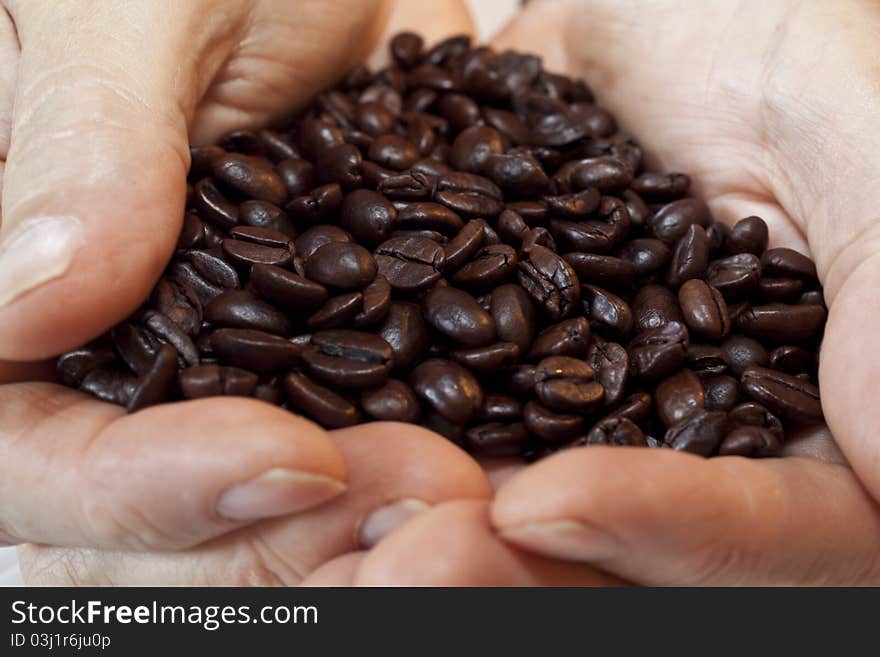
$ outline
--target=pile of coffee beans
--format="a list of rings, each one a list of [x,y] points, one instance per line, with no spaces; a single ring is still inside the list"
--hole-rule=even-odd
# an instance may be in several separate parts
[[[254,396],[335,429],[377,419],[419,423],[482,455],[536,458],[565,447],[600,444],[664,447],[705,455],[779,455],[787,428],[823,422],[817,382],[818,353],[827,314],[813,261],[790,248],[768,248],[768,227],[760,217],[745,217],[731,228],[714,221],[705,202],[689,195],[689,176],[645,170],[639,143],[618,131],[613,116],[597,105],[585,82],[544,71],[538,57],[471,46],[468,37],[452,37],[427,50],[416,34],[402,32],[389,44],[393,64],[375,73],[358,67],[283,130],[233,131],[216,146],[193,148],[186,211],[176,253],[149,300],[134,315],[91,344],[59,358],[63,382],[133,411],[162,402],[222,395]]]

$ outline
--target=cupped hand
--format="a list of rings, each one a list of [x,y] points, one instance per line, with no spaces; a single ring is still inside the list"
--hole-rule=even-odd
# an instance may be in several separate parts
[[[130,416],[121,409],[52,383],[52,362],[39,361],[99,335],[136,308],[156,282],[175,245],[183,213],[189,140],[207,144],[231,128],[264,125],[299,106],[372,52],[387,32],[418,23],[429,39],[470,29],[469,17],[457,0],[422,7],[392,1],[315,3],[280,0],[201,0],[184,3],[149,0],[96,2],[8,0],[0,13],[0,166],[3,184],[0,241],[0,359],[0,433],[0,543],[40,543],[23,551],[23,569],[30,581],[84,583],[97,574],[121,583],[164,583],[252,581],[295,581],[325,559],[372,542],[409,513],[449,498],[487,496],[486,480],[472,461],[437,437],[369,427],[331,434],[298,417],[257,401],[242,399],[204,400],[155,407]]]
[[[880,370],[880,214],[874,173],[880,164],[880,133],[875,120],[880,104],[875,68],[880,10],[861,2],[814,3],[780,2],[711,3],[589,1],[535,2],[500,36],[498,47],[534,48],[540,34],[557,34],[545,54],[545,65],[583,76],[596,87],[599,98],[646,149],[653,169],[689,172],[695,181],[694,192],[707,199],[715,217],[728,223],[757,214],[769,223],[772,245],[812,252],[830,309],[819,370],[823,409],[831,433],[819,428],[789,443],[785,458],[756,460],[728,457],[706,460],[682,453],[624,448],[591,448],[565,451],[520,472],[501,487],[491,509],[492,525],[509,543],[547,557],[587,563],[634,582],[648,584],[880,584],[880,407],[873,400]]]

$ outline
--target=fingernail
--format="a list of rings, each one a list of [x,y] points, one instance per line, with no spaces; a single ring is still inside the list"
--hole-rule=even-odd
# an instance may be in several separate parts
[[[0,245],[0,307],[4,306],[30,290],[65,273],[70,266],[76,253],[85,244],[85,235],[82,225],[76,217],[60,216],[28,220],[3,239]]]
[[[421,500],[414,498],[404,498],[373,511],[363,523],[360,529],[360,543],[362,547],[369,548],[375,545],[385,536],[403,524],[414,516],[430,508],[428,504]]]
[[[541,553],[543,555],[566,560],[597,562],[614,556],[619,551],[619,542],[605,532],[597,530],[582,522],[571,520],[559,520],[530,523],[498,531],[501,537],[529,550]]]
[[[276,468],[268,471],[249,481],[232,487],[222,494],[217,505],[218,515],[231,520],[253,520],[278,516],[293,513],[311,508],[344,492],[346,487],[343,482],[322,475],[280,468]]]

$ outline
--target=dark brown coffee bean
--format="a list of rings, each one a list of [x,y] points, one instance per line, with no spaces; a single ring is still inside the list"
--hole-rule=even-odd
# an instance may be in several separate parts
[[[671,322],[683,323],[684,319],[676,296],[668,288],[658,285],[648,285],[639,289],[633,299],[632,307],[636,329],[643,331],[659,328]]]
[[[354,317],[354,324],[360,327],[373,325],[382,320],[387,314],[391,303],[392,289],[386,278],[379,274],[363,291],[363,309]]]
[[[266,373],[286,371],[301,363],[304,346],[269,333],[246,329],[220,329],[211,334],[210,339],[213,354],[228,364],[258,373]]]
[[[281,133],[267,129],[258,130],[257,137],[259,142],[266,157],[276,163],[287,159],[299,157],[299,151],[288,137]],[[342,95],[335,92],[327,95],[339,97]]]
[[[301,355],[310,375],[323,382],[344,388],[366,389],[383,385],[388,378],[393,365],[391,346],[382,338],[373,334],[356,331],[338,329],[321,331],[312,335],[311,342],[312,348],[304,351]]]
[[[580,297],[580,285],[577,276],[571,266],[555,253],[537,244],[525,256],[519,263],[518,279],[520,283],[549,318],[556,320],[566,317],[573,312]]]
[[[470,288],[489,288],[497,286],[512,276],[516,268],[518,261],[516,251],[511,247],[505,244],[499,244],[485,247],[476,253],[471,260],[452,275],[451,280],[455,284]]]
[[[350,292],[332,297],[306,320],[306,326],[313,330],[338,328],[352,323],[357,315],[363,311],[363,302],[364,296],[362,292]]]
[[[641,332],[631,341],[628,350],[633,373],[643,379],[656,380],[670,375],[681,369],[684,363],[686,351],[689,343],[689,337],[685,326],[678,322],[669,322],[659,327]]]
[[[800,346],[792,345],[784,345],[773,350],[769,356],[769,365],[772,369],[776,369],[792,375],[808,372],[811,368],[812,362],[812,358],[809,352]]]
[[[763,296],[769,300],[774,301],[793,301],[798,299],[802,291],[804,284],[804,280],[789,278],[761,278],[758,285],[758,289]]]
[[[811,290],[803,293],[799,298],[798,303],[804,305],[820,305],[827,308],[824,298],[822,290]]]
[[[481,118],[479,106],[469,97],[455,93],[442,94],[438,101],[436,107],[438,114],[448,121],[450,127],[456,131],[462,131],[480,121]]]
[[[107,371],[116,360],[116,356],[109,346],[90,345],[67,353],[59,357],[56,366],[61,381],[65,386],[78,387],[89,373],[96,370]]]
[[[445,264],[445,253],[443,247],[432,240],[420,237],[393,237],[378,246],[375,252],[375,258],[379,271],[388,281],[393,288],[410,291],[425,288],[440,278]]]
[[[729,254],[750,253],[759,256],[765,251],[769,237],[769,230],[764,220],[756,216],[751,216],[738,221],[731,230],[725,241],[725,249]]]
[[[541,360],[537,365],[535,373],[535,391],[541,404],[550,409],[557,411],[576,411],[587,413],[599,406],[603,402],[604,394],[603,386],[595,380],[595,371],[586,361],[564,356],[552,356]]]
[[[741,426],[755,426],[762,427],[768,430],[781,441],[783,439],[784,433],[782,422],[772,413],[766,408],[758,403],[749,401],[739,404],[729,411],[728,418],[731,428],[735,428]]]
[[[476,415],[483,402],[483,392],[478,382],[469,371],[452,361],[441,359],[429,359],[416,366],[411,373],[410,382],[419,397],[433,410],[452,422],[463,425],[471,421]]]
[[[769,361],[769,354],[762,344],[746,336],[734,335],[721,345],[722,356],[735,376],[740,376],[748,368],[752,366],[766,366]]]
[[[423,40],[421,36],[412,32],[400,32],[391,41],[389,46],[391,55],[395,62],[404,69],[411,68],[419,61],[423,44]]]
[[[242,290],[231,290],[224,292],[213,300],[205,309],[205,320],[219,326],[259,330],[277,335],[286,336],[291,333],[291,326],[287,317],[276,308],[261,299],[250,292]]]
[[[648,446],[645,437],[641,429],[626,417],[607,417],[596,423],[585,436],[574,441],[565,447],[589,446],[593,445],[643,447]]]
[[[349,426],[359,423],[362,419],[360,413],[354,404],[331,390],[314,382],[305,375],[297,372],[291,372],[284,379],[284,387],[287,399],[292,407],[302,412],[308,417],[329,428],[340,428]]]
[[[497,422],[489,422],[468,428],[465,434],[466,447],[481,456],[496,458],[518,456],[529,443],[530,438],[528,430],[524,424],[520,422],[507,423]]]
[[[431,202],[416,202],[409,205],[398,212],[396,226],[403,229],[426,230],[435,230],[445,234],[455,235],[464,228],[464,223],[457,214],[445,206]]]
[[[761,258],[761,264],[765,275],[771,277],[782,277],[799,278],[807,280],[816,280],[817,276],[815,264],[812,260],[796,251],[786,248],[776,248],[765,251]]]
[[[179,327],[186,334],[193,335],[199,330],[203,317],[202,303],[196,291],[186,281],[163,278],[158,283],[153,294],[153,302],[157,310]]]
[[[436,176],[426,174],[418,172],[398,173],[385,169],[377,170],[379,177],[375,186],[378,192],[395,201],[423,201],[432,197],[436,189]]]
[[[589,188],[578,192],[553,196],[544,196],[543,201],[554,214],[572,220],[582,219],[593,213],[599,206],[601,196],[597,188]]]
[[[589,323],[585,317],[576,317],[550,326],[542,331],[536,338],[528,355],[529,360],[539,360],[549,356],[570,356],[576,358],[586,358],[588,353],[591,332]]]
[[[327,301],[328,295],[324,286],[289,271],[269,265],[255,265],[252,269],[250,283],[261,296],[290,310],[313,310],[319,308]]]
[[[758,285],[761,274],[761,264],[759,259],[752,254],[744,253],[714,261],[710,264],[707,270],[707,282],[721,292],[727,300],[733,300],[741,298]]]
[[[194,205],[201,219],[223,229],[233,226],[238,222],[238,209],[237,205],[225,197],[211,178],[206,178],[196,183],[194,190],[195,198]]]
[[[410,422],[414,423],[420,418],[420,406],[415,393],[409,385],[399,380],[391,379],[379,388],[363,391],[360,399],[363,410],[372,418],[383,421]]]
[[[239,206],[239,218],[242,225],[273,230],[283,234],[290,240],[296,237],[297,233],[296,227],[288,215],[278,207],[265,201],[246,201]]]
[[[522,354],[531,346],[535,330],[535,313],[530,297],[526,291],[518,285],[512,284],[505,284],[494,289],[491,295],[490,306],[490,312],[495,323],[497,334],[500,339],[517,345]]]
[[[686,358],[686,366],[700,376],[716,375],[724,373],[727,369],[727,365],[720,347],[713,345],[691,343],[687,349]]]
[[[669,428],[664,437],[664,442],[674,450],[685,451],[704,456],[709,456],[716,452],[727,432],[727,415],[722,412],[701,410]]]
[[[416,115],[408,119],[406,133],[407,140],[415,146],[420,155],[429,155],[437,145],[437,136],[432,126],[431,122],[424,117]]]
[[[494,128],[514,144],[523,144],[529,141],[529,134],[528,127],[513,113],[505,110],[489,108],[487,107],[483,109],[483,115],[488,125]]]
[[[464,346],[477,347],[488,345],[495,339],[495,326],[492,318],[471,295],[461,290],[449,287],[435,287],[426,294],[423,302],[424,316],[428,323],[438,331],[452,340]]]
[[[715,288],[711,287],[702,280],[698,279],[690,279],[683,284],[679,291],[678,298],[683,317],[685,322],[692,333],[716,341],[725,338],[729,332],[731,323],[726,303],[721,293]]]
[[[482,171],[503,190],[514,197],[530,197],[542,195],[549,190],[550,181],[540,164],[530,155],[510,152],[505,154],[501,153],[493,154],[486,159]]]
[[[185,250],[197,248],[203,245],[205,241],[205,225],[194,212],[186,212],[183,224],[176,248],[178,250]]]
[[[691,182],[689,176],[681,173],[670,173],[666,174],[646,172],[635,178],[632,182],[632,190],[650,202],[668,202],[683,198],[687,193]]]
[[[818,388],[810,383],[791,375],[761,367],[750,367],[743,372],[741,380],[744,390],[751,398],[767,407],[772,412],[791,422],[801,424],[810,424],[822,422],[823,417]]]
[[[663,424],[668,428],[688,418],[703,409],[705,402],[704,391],[700,381],[694,373],[686,368],[660,382],[655,391],[654,396],[658,416]]]
[[[343,227],[350,231],[356,240],[369,246],[375,246],[387,239],[393,229],[397,213],[393,205],[383,195],[367,190],[360,189],[352,192],[343,199],[341,210],[341,222]]]
[[[176,323],[170,318],[159,312],[147,310],[140,317],[140,321],[157,337],[175,347],[180,358],[186,365],[196,365],[199,361],[199,355],[196,347],[189,335]]]
[[[708,206],[702,201],[692,198],[685,198],[663,206],[649,218],[647,222],[653,236],[668,244],[673,244],[683,237],[691,225],[706,226],[709,222],[710,216]]]
[[[169,344],[163,344],[157,352],[152,366],[138,380],[126,405],[127,411],[131,413],[169,400],[173,392],[177,378],[178,358],[177,350]]]
[[[793,305],[774,303],[761,306],[753,306],[739,315],[736,321],[739,328],[750,335],[760,339],[778,343],[783,342],[798,342],[814,336],[824,325],[828,312],[821,306]]]
[[[491,180],[472,173],[455,172],[443,175],[438,180],[437,189],[434,199],[455,211],[468,216],[494,216],[500,213],[503,208],[501,191]]]
[[[420,307],[413,303],[402,301],[392,301],[387,315],[377,334],[388,342],[392,349],[394,366],[399,372],[408,372],[427,351],[429,341],[427,326],[423,318]]]
[[[704,227],[697,225],[690,225],[686,232],[676,243],[667,273],[666,283],[670,288],[677,289],[687,280],[704,277],[707,271],[709,258],[708,241]]]
[[[290,265],[293,255],[289,248],[277,248],[236,239],[225,239],[222,244],[224,254],[233,262],[242,267],[247,268],[258,264],[285,267]]]
[[[487,346],[450,349],[449,354],[450,358],[474,372],[489,374],[493,374],[508,368],[516,363],[520,355],[520,349],[516,344],[509,342],[499,342]]]
[[[570,264],[582,283],[592,283],[598,287],[627,288],[633,284],[636,276],[636,267],[631,263],[625,260],[611,256],[597,254],[576,252],[564,254],[563,258]]]
[[[324,184],[337,183],[345,190],[349,190],[359,187],[362,182],[362,175],[361,171],[362,157],[360,151],[352,144],[342,144],[323,151],[318,155],[316,170],[319,182]]]
[[[164,287],[164,283],[161,279],[153,295],[155,301],[158,306],[160,295],[171,294],[161,303],[170,303],[171,307],[176,307],[179,301],[182,305],[177,309],[181,313],[175,320],[189,326],[195,326],[194,322],[200,318],[198,308],[190,300],[194,294],[198,305],[203,307],[225,290],[205,280],[195,269],[191,264],[178,261],[173,261],[168,270],[168,279],[178,287],[160,292],[159,287]],[[168,311],[169,307],[163,307],[162,311]]]
[[[264,200],[279,206],[283,204],[287,197],[287,190],[283,180],[275,171],[271,163],[267,159],[246,155],[229,153],[212,159],[211,168],[213,177],[251,199]]]
[[[383,104],[376,102],[368,102],[357,105],[355,116],[355,121],[358,128],[368,135],[375,136],[390,133],[394,127],[394,117]]]
[[[706,377],[701,380],[704,393],[706,410],[717,411],[729,411],[739,402],[740,396],[740,386],[738,381],[731,376],[723,375],[715,375]]]
[[[621,417],[626,418],[635,423],[639,423],[644,421],[650,416],[653,406],[652,398],[648,393],[642,392],[632,394],[628,397],[614,410],[606,417]]]
[[[473,257],[484,243],[487,225],[483,220],[476,219],[468,222],[446,246],[444,250],[445,254],[445,270],[451,272],[458,269]]]
[[[509,395],[493,393],[485,394],[483,403],[479,411],[479,418],[486,421],[511,421],[521,419],[522,415],[522,402],[515,397]]]
[[[188,399],[196,399],[214,396],[250,396],[256,388],[258,383],[258,378],[256,374],[236,367],[229,367],[212,364],[207,364],[187,368],[180,372],[178,382],[184,397]]]
[[[371,253],[358,244],[343,242],[328,242],[315,250],[310,256],[305,259],[305,273],[308,278],[320,284],[340,289],[362,289],[368,285],[375,279],[377,272],[377,265]]]
[[[620,402],[625,392],[629,369],[629,357],[627,352],[621,345],[594,337],[589,349],[586,360],[593,368],[596,374],[596,379],[604,388],[604,402],[606,406],[613,406]]]
[[[417,147],[402,137],[392,134],[386,134],[375,138],[369,148],[368,157],[374,162],[384,167],[399,171],[407,169],[419,159],[420,153]]]
[[[585,312],[594,328],[600,327],[609,334],[621,339],[627,338],[632,332],[634,323],[632,310],[623,299],[612,293],[592,285],[582,285]]]
[[[646,276],[657,272],[669,262],[672,256],[672,252],[668,245],[659,240],[651,238],[639,238],[626,243],[622,248],[619,254],[620,259],[630,264],[635,277]]]
[[[135,375],[142,376],[151,368],[160,345],[159,341],[149,332],[128,322],[124,322],[114,327],[111,333],[114,347],[122,360]],[[112,357],[106,364],[112,363]]]
[[[706,230],[709,247],[709,254],[711,259],[717,256],[723,251],[727,239],[730,233],[729,227],[725,224],[718,222],[712,222]]]
[[[79,387],[82,391],[92,395],[102,401],[123,406],[127,406],[133,396],[138,384],[138,379],[132,375],[110,367],[99,367],[89,371],[84,375]]]
[[[719,448],[718,452],[719,456],[775,457],[781,455],[782,445],[777,437],[771,432],[764,428],[755,426],[743,426],[734,429],[726,435]]]
[[[292,198],[306,194],[315,186],[315,174],[313,165],[306,159],[286,159],[276,164],[275,169],[277,173],[283,182],[289,197]]]
[[[544,440],[551,442],[559,442],[575,438],[582,431],[584,420],[582,416],[578,414],[556,413],[533,401],[529,401],[525,405],[523,411],[523,418],[526,428],[533,434]]]

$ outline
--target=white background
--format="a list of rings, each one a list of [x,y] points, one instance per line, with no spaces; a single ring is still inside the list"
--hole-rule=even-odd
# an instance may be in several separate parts
[[[484,40],[491,37],[517,9],[518,0],[467,0],[477,24],[479,36]],[[22,581],[18,570],[14,548],[0,548],[0,586],[21,585]]]

